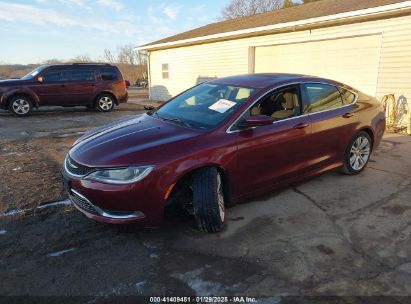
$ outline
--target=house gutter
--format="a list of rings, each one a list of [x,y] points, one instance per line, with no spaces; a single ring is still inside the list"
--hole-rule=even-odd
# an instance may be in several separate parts
[[[325,16],[290,22],[271,25],[252,28],[204,36],[180,40],[169,42],[137,47],[135,49],[136,51],[145,50],[149,51],[152,50],[171,48],[175,46],[182,46],[185,44],[194,44],[227,38],[233,36],[238,36],[283,29],[291,28],[295,30],[298,27],[310,25],[314,25],[331,21],[341,21],[360,17],[377,15],[392,12],[397,12],[411,8],[411,0],[398,3],[353,11]]]

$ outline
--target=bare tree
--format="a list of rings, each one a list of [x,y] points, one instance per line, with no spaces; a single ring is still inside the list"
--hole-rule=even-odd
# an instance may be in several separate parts
[[[286,8],[294,6],[299,4],[301,3],[296,4],[298,3],[295,3],[291,0],[284,0],[283,8]]]
[[[115,61],[114,55],[113,54],[109,49],[105,49],[104,51],[103,58],[104,61],[110,63],[114,63]]]
[[[271,11],[279,9],[283,7],[283,0],[231,0],[230,4],[222,10],[222,19],[226,20],[231,19],[253,15],[260,13]]]
[[[69,62],[80,63],[88,63],[93,61],[91,60],[90,56],[86,55],[79,55],[77,56],[76,56],[70,60],[69,61]]]
[[[231,0],[228,6],[225,7],[222,11],[222,19],[225,20],[233,19],[248,16],[271,11],[303,4],[314,2],[320,0]]]
[[[118,62],[121,63],[125,63],[133,65],[140,64],[140,60],[139,55],[138,53],[134,51],[134,49],[132,45],[127,45],[118,48]]]

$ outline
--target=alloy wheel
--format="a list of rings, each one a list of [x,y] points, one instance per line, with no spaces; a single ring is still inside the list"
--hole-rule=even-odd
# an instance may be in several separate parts
[[[15,99],[17,100],[13,101],[12,106],[13,110],[16,114],[23,115],[27,114],[30,110],[30,102],[24,99]]]
[[[353,143],[350,152],[350,164],[352,168],[353,169],[357,171],[361,170],[366,164],[368,160],[370,155],[371,145],[369,139],[364,136],[359,136]]]
[[[113,102],[111,98],[107,96],[105,96],[99,99],[99,106],[102,110],[106,111],[110,110],[113,106]]]

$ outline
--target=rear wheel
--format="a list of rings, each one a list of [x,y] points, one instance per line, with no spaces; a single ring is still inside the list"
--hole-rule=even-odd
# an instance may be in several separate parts
[[[114,107],[114,99],[112,95],[106,94],[102,94],[98,96],[96,102],[96,109],[99,111],[103,112],[107,112],[111,111]]]
[[[16,96],[11,99],[9,105],[9,109],[14,115],[19,116],[25,116],[29,115],[32,110],[32,102],[28,97],[24,96]]]
[[[199,229],[206,232],[219,232],[222,228],[225,217],[225,210],[224,187],[223,180],[221,175],[217,168],[211,167],[209,168],[205,168],[200,170],[193,175],[192,182],[193,202],[194,216]]]
[[[362,131],[357,133],[350,142],[346,150],[344,157],[342,172],[346,174],[351,175],[359,174],[366,166],[370,158],[372,149],[372,142],[371,138],[368,133]]]

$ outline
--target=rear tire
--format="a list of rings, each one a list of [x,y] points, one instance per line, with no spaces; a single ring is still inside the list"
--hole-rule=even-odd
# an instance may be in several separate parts
[[[192,180],[193,202],[194,216],[198,227],[201,231],[213,233],[218,232],[222,229],[225,217],[224,190],[224,186],[222,177],[219,171],[214,167],[208,167],[210,168],[205,168],[198,171],[194,174]]]
[[[96,109],[101,112],[108,112],[114,109],[114,99],[112,95],[108,94],[100,94],[96,99]]]
[[[31,99],[26,96],[22,95],[20,96],[16,96],[14,97],[10,100],[8,108],[10,112],[16,116],[18,116],[22,117],[27,116],[31,113],[32,109],[32,103]]]
[[[343,166],[341,172],[348,175],[355,175],[360,173],[367,165],[371,155],[372,149],[372,140],[368,133],[363,131],[359,131],[352,139],[347,147],[344,155]]]

